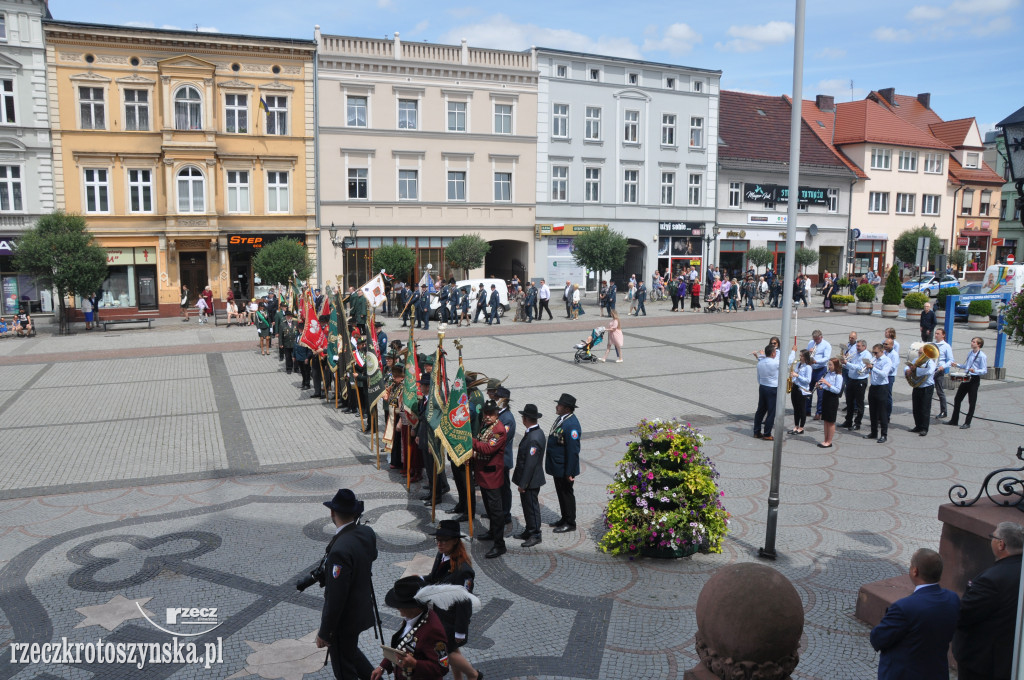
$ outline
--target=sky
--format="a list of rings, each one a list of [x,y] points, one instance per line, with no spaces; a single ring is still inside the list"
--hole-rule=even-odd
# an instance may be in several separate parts
[[[325,34],[392,39],[396,30],[404,41],[458,44],[464,37],[470,46],[517,50],[538,46],[612,55],[723,71],[722,88],[767,95],[792,94],[795,0],[724,0],[710,1],[593,0],[585,2],[522,0],[513,3],[455,2],[444,0],[302,0],[290,2],[263,0],[177,0],[170,2],[107,0],[49,0],[54,19],[309,39],[317,23]],[[803,99],[830,93],[839,102],[861,99],[870,91],[893,86],[899,94],[931,93],[932,108],[945,120],[975,117],[983,133],[1024,105],[1024,52],[1020,39],[1024,16],[1024,0],[957,0],[915,1],[891,0],[807,0],[803,82]]]

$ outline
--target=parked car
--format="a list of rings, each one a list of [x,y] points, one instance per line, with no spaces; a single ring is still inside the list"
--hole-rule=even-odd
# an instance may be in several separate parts
[[[969,301],[957,300],[954,315],[954,321],[967,321]],[[971,282],[960,287],[960,295],[974,295],[982,293],[982,283],[978,282]]]
[[[470,315],[473,315],[476,304],[476,294],[481,283],[483,283],[489,299],[491,285],[494,284],[499,295],[499,307],[498,314],[499,318],[503,318],[506,311],[510,309],[508,297],[508,284],[500,279],[477,278],[477,279],[456,281],[456,285],[460,290],[460,296],[464,295],[472,289],[472,297],[470,301]],[[440,303],[436,294],[432,294],[430,302],[431,318],[435,320],[439,318]]]
[[[958,280],[955,276],[947,274],[940,277],[934,272],[926,272],[903,283],[902,287],[904,295],[911,292],[921,292],[926,294],[930,297],[935,297],[940,288],[945,288],[956,287],[958,284]]]

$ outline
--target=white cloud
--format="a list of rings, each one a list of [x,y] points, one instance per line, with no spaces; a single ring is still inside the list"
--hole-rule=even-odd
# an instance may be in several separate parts
[[[871,36],[876,40],[882,42],[909,42],[913,40],[913,34],[907,29],[897,29],[890,27],[880,27],[874,30]]]
[[[456,19],[464,19],[479,14],[480,12],[479,8],[474,6],[467,6],[465,7],[460,7],[448,9],[447,12],[450,16]]]
[[[965,32],[978,37],[993,35],[1010,30],[1014,24],[1011,12],[1021,4],[1021,0],[953,0],[947,5],[916,5],[905,16],[912,24],[912,32],[901,28],[899,32],[909,34],[909,40],[917,37],[933,40],[946,40],[958,38]],[[899,40],[908,40],[902,34]]]
[[[945,15],[945,10],[941,8],[928,5],[916,6],[909,11],[907,15],[907,19],[917,21],[932,21],[940,19]]]
[[[457,44],[465,37],[471,46],[483,46],[496,49],[523,50],[536,46],[638,59],[642,58],[641,51],[634,42],[627,38],[603,36],[595,38],[567,29],[553,29],[530,24],[513,22],[506,16],[499,14],[477,23],[454,27],[440,37],[440,43]]]
[[[143,28],[157,28],[165,30],[170,30],[183,31],[194,30],[199,32],[212,33],[220,33],[219,29],[211,26],[194,26],[190,28],[183,28],[177,25],[165,24],[158,26],[153,22],[145,21],[129,21],[122,24],[125,26]]]
[[[428,20],[424,19],[419,22],[407,33],[403,33],[403,35],[409,36],[421,34],[424,31],[429,27],[430,23]]]
[[[812,92],[809,93],[805,92],[805,99],[821,94],[834,96],[836,102],[841,102],[852,101],[864,98],[868,93],[867,89],[853,87],[851,93],[851,81],[848,79],[825,79],[820,81],[812,87]]]
[[[683,54],[691,51],[695,44],[702,42],[702,36],[685,23],[675,23],[666,28],[660,38],[646,38],[641,49],[645,52],[654,51],[665,51],[675,55]]]
[[[841,59],[847,56],[847,51],[843,49],[826,47],[818,51],[815,56],[819,58],[828,59]]]
[[[765,24],[750,26],[730,26],[726,33],[734,39],[725,43],[716,43],[715,47],[721,51],[744,52],[758,51],[769,45],[781,44],[792,40],[794,35],[794,25],[788,22],[778,21],[772,21]]]

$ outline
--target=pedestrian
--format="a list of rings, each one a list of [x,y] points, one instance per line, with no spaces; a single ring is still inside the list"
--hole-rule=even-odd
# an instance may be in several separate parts
[[[768,284],[763,276],[760,276],[758,283],[758,296],[761,308],[765,306],[765,301],[768,295],[769,288]]]
[[[188,320],[189,294],[189,290],[187,285],[182,285],[182,293],[180,303],[180,315],[184,317],[182,321],[187,322]]]
[[[210,285],[206,285],[204,289],[202,296],[206,303],[204,316],[208,316],[214,313],[213,297],[213,293]]]
[[[518,448],[515,469],[511,481],[518,489],[523,510],[525,528],[515,537],[523,540],[522,547],[527,548],[535,546],[541,542],[539,491],[545,480],[543,460],[545,451],[545,438],[538,425],[541,415],[534,404],[527,404],[520,413],[522,423],[526,429]]]
[[[700,309],[700,297],[701,285],[699,280],[695,277],[693,277],[688,287],[689,289],[691,300],[691,311],[696,312]]]
[[[205,297],[201,296],[196,301],[196,307],[198,311],[199,323],[203,324],[207,323],[207,318],[208,304]]]
[[[647,290],[646,285],[642,280],[637,284],[636,295],[637,312],[633,314],[638,317],[641,313],[645,316],[647,316],[645,305],[647,297]],[[611,311],[614,311],[616,305],[612,304]]]
[[[943,569],[942,559],[937,552],[924,548],[916,551],[910,560],[909,575],[915,589],[913,593],[889,605],[881,621],[870,633],[870,641],[873,648],[881,653],[878,668],[878,680],[949,680],[948,658],[949,646],[956,630],[960,601],[957,594],[938,585]]]
[[[357,522],[364,509],[364,505],[350,489],[339,489],[332,500],[322,504],[330,510],[330,517],[336,528],[334,535],[328,544],[323,565],[324,604],[321,622],[316,638],[317,648],[329,647],[328,653],[335,678],[366,678],[371,672],[373,667],[359,649],[359,634],[375,625],[376,617],[371,576],[372,566],[378,555],[374,530]]]
[[[826,313],[830,313],[832,305],[832,296],[835,292],[835,279],[831,277],[826,277],[822,289],[823,303],[823,308]]]
[[[775,417],[779,370],[779,359],[777,348],[770,342],[764,349],[764,354],[752,353],[757,357],[758,403],[754,419],[754,438],[770,441],[774,439],[772,432]]]
[[[723,309],[725,313],[730,313],[730,309],[729,298],[732,291],[732,284],[729,279],[725,279],[721,284],[720,289],[719,289],[722,295],[723,305]]]
[[[672,303],[671,312],[678,312],[679,302],[679,288],[680,282],[676,279],[671,279],[667,286],[667,290]]]
[[[267,318],[265,309],[263,303],[260,303],[255,314],[259,345],[261,356],[270,356],[269,343],[271,335],[271,321]]]
[[[842,365],[839,358],[832,358],[829,362],[828,370],[815,387],[823,391],[824,397],[822,416],[824,434],[822,442],[818,444],[818,448],[830,448],[835,434],[839,399],[839,395],[842,390],[844,381],[842,374]]]
[[[797,347],[796,338],[794,338],[794,345],[791,354],[791,365],[790,376],[792,381],[791,400],[794,411],[794,427],[789,434],[803,434],[806,420],[806,414],[803,403],[811,396],[811,387],[813,359],[809,350],[801,350],[798,360],[794,362]]]
[[[605,362],[611,349],[614,348],[616,355],[616,363],[623,363],[622,353],[623,341],[623,334],[619,317],[615,310],[611,310],[611,320],[606,327],[609,339],[604,356],[600,358],[600,361]]]
[[[449,278],[449,300],[448,319],[447,323],[456,322],[457,326],[461,325],[459,312],[462,298],[465,297],[465,293],[456,286],[455,278]]]
[[[942,380],[943,376],[948,375],[950,367],[953,362],[953,355],[951,346],[946,341],[946,336],[943,328],[936,328],[934,332],[934,343],[938,349],[939,355],[936,364],[935,392],[938,398],[940,409],[937,419],[947,418],[947,400]]]
[[[578,284],[572,284],[571,301],[571,305],[572,311],[571,318],[575,320],[581,315],[585,313],[582,308],[581,303],[581,296]]]
[[[630,281],[627,286],[627,301],[629,304],[628,314],[634,314],[637,308],[636,295],[636,284],[632,281]]]
[[[970,581],[962,597],[956,632],[953,638],[952,651],[957,663],[959,680],[1007,680],[1011,677],[1015,638],[1015,629],[1024,539],[1024,527],[1015,522],[1000,522],[990,536],[990,548],[995,560],[995,564]]]
[[[526,294],[525,307],[525,321],[530,324],[536,314],[536,310],[538,290],[534,282],[531,282]]]
[[[959,384],[954,401],[953,413],[947,424],[956,426],[958,423],[961,405],[965,397],[968,399],[968,408],[964,424],[960,426],[961,430],[970,428],[976,406],[978,390],[982,376],[988,375],[987,356],[981,351],[984,345],[984,340],[980,337],[974,337],[971,341],[972,350],[963,364],[951,363],[952,366],[963,369],[967,376],[967,380]]]
[[[549,320],[553,320],[553,317],[550,308],[551,291],[547,284],[545,279],[541,279],[538,294],[538,299],[539,305],[537,313],[537,319],[540,320],[543,312],[547,312]]]
[[[831,343],[824,339],[821,330],[816,329],[812,331],[812,338],[806,348],[812,355],[814,361],[814,365],[811,383],[815,385],[826,371],[828,359],[831,357],[832,351]],[[819,392],[817,403],[815,410],[815,420],[821,420],[822,403],[821,402],[821,393]],[[807,415],[811,414],[811,405],[809,399],[805,406]]]
[[[867,439],[873,439],[877,437],[877,442],[881,444],[887,442],[887,433],[889,422],[889,415],[887,406],[888,386],[888,380],[891,367],[889,359],[884,355],[884,348],[882,344],[876,343],[872,348],[873,362],[866,364],[870,372],[870,385],[868,393],[868,407],[870,412],[871,432],[863,437]]]
[[[606,281],[602,280],[600,283],[599,292],[599,316],[603,317],[608,306],[607,295],[608,287]]]
[[[491,284],[490,289],[489,303],[490,307],[490,312],[487,323],[489,325],[500,325],[499,308],[500,307],[499,294],[495,284]]]
[[[937,325],[937,321],[935,313],[930,302],[926,302],[923,309],[920,320],[921,340],[924,342],[932,342],[934,331]]]
[[[82,310],[85,321],[85,328],[87,331],[92,330],[93,314],[94,309],[92,300],[87,296],[82,296]]]
[[[471,620],[475,598],[472,594],[475,576],[470,557],[462,540],[465,536],[461,532],[459,523],[452,520],[441,520],[436,531],[432,533],[438,550],[430,573],[425,579],[425,583],[433,588],[420,591],[422,597],[430,596],[434,604],[433,610],[437,615],[446,633],[448,640],[448,665],[452,669],[455,680],[469,679],[474,680],[482,676],[470,663],[462,653],[461,648],[468,642],[468,628]]]
[[[396,610],[403,620],[400,627],[392,636],[389,646],[397,651],[397,666],[385,657],[376,668],[367,671],[368,677],[361,674],[344,676],[380,680],[386,671],[406,680],[436,680],[447,674],[449,663],[449,653],[446,632],[435,609],[429,606],[429,595],[419,595],[426,583],[420,576],[407,576],[397,580],[385,596],[385,603]]]
[[[476,296],[476,305],[473,322],[478,324],[481,314],[486,322],[488,316],[487,311],[487,294],[484,283],[480,283]]]
[[[310,359],[312,355],[311,351],[300,342],[294,342],[292,351],[296,369],[300,372],[301,378],[299,389],[311,389]]]
[[[872,360],[872,354],[868,352],[866,340],[859,339],[853,351],[843,357],[842,361],[846,370],[848,381],[845,391],[846,397],[846,414],[843,427],[849,430],[860,430],[865,408],[865,401],[870,371],[868,366]]]
[[[580,473],[580,455],[582,431],[575,412],[577,406],[575,397],[563,392],[555,406],[557,418],[547,438],[545,465],[545,472],[552,476],[560,511],[559,520],[548,525],[554,528],[554,533],[566,533],[576,530],[576,502],[574,492],[574,480]]]
[[[566,310],[566,318],[570,319],[574,318],[573,311],[573,293],[574,285],[567,279],[563,294],[563,298]]]
[[[502,422],[498,418],[498,406],[495,401],[489,400],[483,405],[481,428],[472,443],[476,479],[481,491],[483,503],[489,522],[489,530],[477,538],[486,541],[493,541],[493,547],[486,553],[485,558],[491,559],[499,557],[507,552],[504,540],[505,516],[502,504],[502,487],[504,479],[504,455],[507,438],[507,432]]]
[[[451,283],[446,283],[438,290],[437,299],[439,304],[438,313],[438,319],[439,323],[448,323],[448,305],[450,294],[454,283],[454,279]]]
[[[912,407],[915,427],[909,432],[915,432],[922,436],[926,436],[929,430],[931,405],[934,388],[934,377],[936,370],[936,361],[927,357],[925,362],[919,366],[914,367],[908,364],[904,371],[905,377],[913,378],[916,383],[912,391]]]

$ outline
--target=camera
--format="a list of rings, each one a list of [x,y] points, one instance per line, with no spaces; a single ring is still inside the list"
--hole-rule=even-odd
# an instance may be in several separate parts
[[[327,555],[325,554],[318,565],[310,572],[308,576],[302,578],[296,584],[296,588],[300,593],[315,584],[319,584],[321,588],[325,587],[325,570]]]

